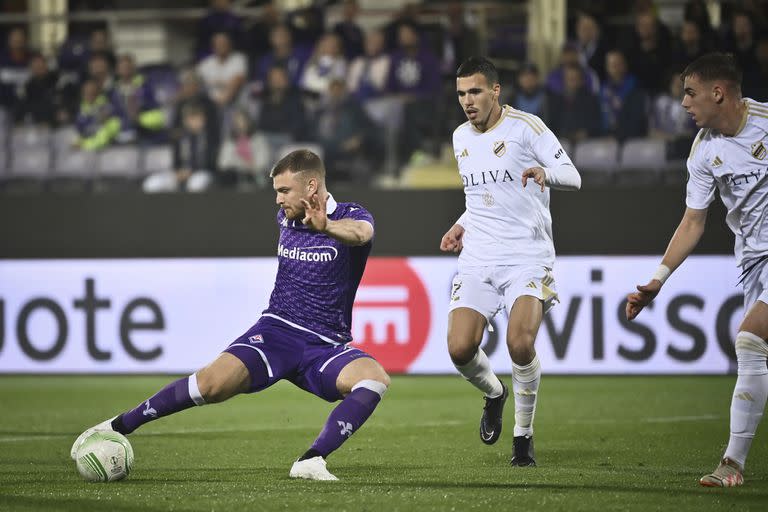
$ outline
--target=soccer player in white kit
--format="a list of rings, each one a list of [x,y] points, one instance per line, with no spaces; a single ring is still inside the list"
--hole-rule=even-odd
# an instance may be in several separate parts
[[[768,397],[768,288],[768,224],[765,207],[768,196],[768,139],[768,104],[741,97],[741,74],[731,54],[714,53],[703,56],[693,62],[683,71],[684,93],[682,104],[701,129],[692,146],[687,163],[689,178],[687,186],[686,209],[681,222],[671,239],[658,269],[648,284],[637,287],[637,292],[629,294],[626,309],[627,319],[633,319],[657,295],[668,277],[694,249],[704,231],[707,210],[717,188],[727,211],[726,222],[735,235],[735,254],[738,265],[742,270],[746,315],[741,324],[735,342],[738,370],[730,411],[730,439],[724,455],[715,471],[699,479],[702,486],[729,487],[742,485],[744,464]]]
[[[442,238],[440,247],[443,251],[460,252],[457,275],[452,286],[447,338],[449,354],[459,372],[485,395],[485,404],[480,426],[480,439],[487,444],[495,444],[501,432],[503,407],[509,390],[493,372],[487,356],[480,347],[483,332],[490,319],[503,308],[509,313],[507,344],[512,359],[515,412],[512,466],[535,466],[533,443],[533,421],[541,373],[534,343],[543,315],[557,299],[552,272],[555,257],[549,208],[550,189],[579,190],[581,177],[555,136],[538,117],[499,103],[500,86],[497,70],[488,59],[473,57],[462,63],[457,72],[457,95],[468,121],[457,128],[453,136],[453,146],[466,197],[466,211]]]

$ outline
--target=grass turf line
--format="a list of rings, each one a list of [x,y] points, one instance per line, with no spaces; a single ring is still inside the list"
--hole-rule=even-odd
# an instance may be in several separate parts
[[[768,498],[768,433],[758,431],[747,466],[746,487],[726,490],[700,488],[696,479],[714,468],[727,440],[729,403],[735,377],[544,377],[536,417],[536,449],[539,468],[513,468],[508,465],[514,418],[511,399],[505,411],[505,429],[499,442],[490,448],[480,442],[477,430],[482,403],[481,395],[459,377],[397,377],[381,405],[362,429],[329,458],[328,466],[341,482],[307,482],[288,479],[291,462],[311,444],[332,406],[284,382],[260,394],[241,396],[223,404],[196,408],[156,421],[129,435],[136,457],[131,477],[121,483],[91,484],[82,481],[68,455],[72,441],[85,428],[134,406],[172,379],[168,377],[68,377],[0,376],[0,510],[21,511],[139,510],[143,512],[174,510],[387,510],[608,510],[763,510]]]

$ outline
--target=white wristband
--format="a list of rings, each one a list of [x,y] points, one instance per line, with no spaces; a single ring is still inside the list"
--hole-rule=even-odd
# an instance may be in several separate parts
[[[670,268],[665,265],[661,264],[657,269],[655,273],[652,277],[652,280],[659,280],[663,285],[671,274]]]

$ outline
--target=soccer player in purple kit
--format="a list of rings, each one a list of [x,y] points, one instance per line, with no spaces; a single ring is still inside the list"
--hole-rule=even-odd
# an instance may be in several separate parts
[[[113,430],[128,435],[149,421],[196,406],[224,401],[238,394],[262,391],[283,378],[329,402],[342,401],[330,414],[324,427],[309,449],[292,466],[289,477],[316,480],[338,480],[326,468],[326,458],[358,430],[373,412],[389,385],[390,379],[381,365],[366,353],[349,345],[352,307],[371,247],[374,232],[372,215],[358,203],[337,203],[326,189],[324,164],[317,155],[307,150],[297,150],[287,155],[276,164],[271,173],[279,211],[276,218],[280,229],[278,252],[279,266],[269,305],[255,325],[232,343],[209,365],[194,374],[171,383],[136,407],[83,432],[72,446],[71,455],[74,460],[79,445],[93,432]]]

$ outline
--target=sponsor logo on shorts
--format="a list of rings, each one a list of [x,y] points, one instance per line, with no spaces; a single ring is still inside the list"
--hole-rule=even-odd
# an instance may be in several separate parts
[[[294,248],[288,248],[280,244],[277,252],[278,256],[298,261],[315,262],[329,262],[335,260],[338,256],[338,250],[332,246],[292,247]]]

